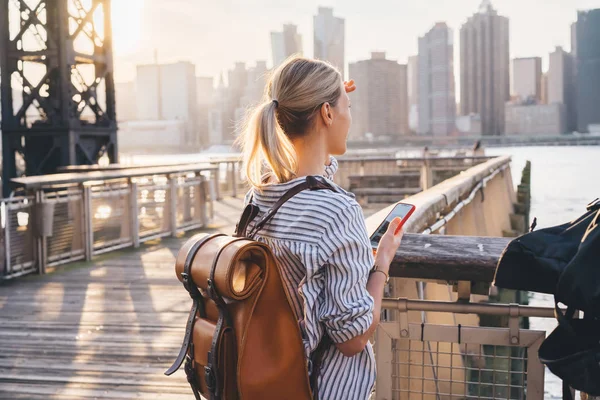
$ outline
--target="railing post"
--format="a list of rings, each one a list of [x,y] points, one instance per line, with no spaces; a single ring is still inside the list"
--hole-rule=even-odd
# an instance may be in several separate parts
[[[130,180],[129,184],[130,188],[130,211],[131,221],[130,219],[131,227],[131,231],[133,247],[137,249],[140,245],[139,228],[139,221],[138,198],[138,185],[136,181]]]
[[[170,210],[169,214],[171,231],[171,234],[174,238],[177,234],[177,177],[170,176],[169,179],[169,205]]]
[[[393,397],[393,393],[392,360],[394,348],[392,350],[392,338],[385,332],[383,327],[381,326],[376,329],[374,346],[375,348],[377,374],[376,381],[375,400],[391,400]]]
[[[236,162],[232,162],[231,165],[231,171],[232,193],[232,197],[237,197],[237,175],[236,177],[237,171],[237,167],[238,163]]]
[[[200,217],[200,222],[204,228],[208,223],[207,201],[208,183],[207,178],[200,174],[198,176],[200,180],[198,187],[198,192],[195,198],[195,208],[197,207]]]
[[[7,200],[4,204],[5,204],[4,212],[5,219],[4,217],[5,223],[5,238],[4,242],[5,248],[5,262],[4,275],[8,275],[12,270],[11,262],[10,239],[10,211],[9,207],[11,202]]]
[[[422,166],[421,167],[421,189],[424,191],[432,187],[433,185],[433,181],[432,170],[431,165],[429,159],[426,158],[423,162]]]
[[[47,261],[46,256],[46,239],[43,234],[42,229],[43,222],[39,218],[43,218],[42,203],[43,205],[44,194],[42,190],[37,190],[35,196],[34,210],[33,217],[35,218],[34,225],[36,228],[37,232],[34,231],[37,252],[38,266],[38,274],[45,274],[46,270],[46,265]]]
[[[215,199],[217,200],[221,200],[220,187],[220,172],[221,164],[219,163],[214,163],[216,164],[216,168],[211,175],[211,184],[213,184],[215,195]]]
[[[84,185],[83,188],[84,215],[85,233],[85,257],[86,261],[91,261],[93,254],[93,227],[92,192],[90,186]]]

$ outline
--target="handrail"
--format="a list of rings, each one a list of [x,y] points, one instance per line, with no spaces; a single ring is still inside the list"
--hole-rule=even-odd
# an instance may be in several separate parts
[[[554,307],[541,307],[513,304],[485,303],[472,303],[409,299],[403,298],[384,298],[382,301],[382,308],[387,309],[394,309],[402,311],[415,311],[440,312],[466,314],[481,314],[501,316],[535,317],[540,318],[555,318],[555,311]]]
[[[41,188],[60,185],[75,184],[91,181],[103,181],[130,178],[155,175],[169,175],[191,173],[197,173],[205,171],[215,171],[219,167],[206,163],[194,164],[157,167],[137,168],[125,169],[110,171],[96,171],[84,172],[62,173],[57,174],[16,178],[10,181],[15,185],[30,190],[36,190]]]
[[[509,242],[510,238],[492,237],[482,237],[443,235],[426,235],[410,233],[405,233],[402,240],[402,245],[396,254],[390,267],[390,277],[413,278],[428,280],[465,281],[489,283],[493,281],[498,260],[502,252]]]
[[[406,201],[416,206],[416,210],[413,215],[407,222],[404,228],[406,232],[421,232],[428,227],[437,221],[439,215],[470,195],[471,191],[484,179],[498,169],[510,163],[511,159],[510,156],[500,156],[489,160],[486,162],[470,168],[462,173],[444,181],[441,183],[427,190],[410,197]],[[367,229],[370,235],[375,231],[381,222],[389,213],[394,206],[394,203],[374,214],[366,219]]]

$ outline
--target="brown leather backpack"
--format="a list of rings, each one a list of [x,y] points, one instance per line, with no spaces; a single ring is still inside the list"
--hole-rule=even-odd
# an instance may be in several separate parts
[[[300,328],[282,281],[278,265],[269,247],[265,244],[251,239],[274,215],[285,202],[303,190],[334,189],[324,180],[309,175],[306,180],[289,190],[255,225],[251,232],[246,234],[247,226],[258,214],[258,207],[250,203],[245,209],[233,235],[201,233],[188,240],[179,252],[176,261],[176,274],[193,300],[180,353],[173,365],[164,374],[170,375],[177,371],[185,360],[185,372],[197,400],[202,396],[212,400],[264,400],[273,399],[308,400],[317,398],[316,382],[323,352],[330,343],[326,336],[308,361],[305,357]]]

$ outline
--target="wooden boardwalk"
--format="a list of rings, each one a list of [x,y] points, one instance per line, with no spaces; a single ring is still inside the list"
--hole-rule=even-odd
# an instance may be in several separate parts
[[[176,254],[187,237],[181,237],[143,245],[139,249],[123,251],[99,257],[90,263],[80,263],[61,267],[48,275],[27,277],[0,285],[0,399],[194,399],[182,369],[169,378],[163,374],[175,358],[179,350],[191,301],[174,274],[174,262]],[[232,232],[242,207],[241,200],[228,198],[215,204],[215,224],[209,228]]]

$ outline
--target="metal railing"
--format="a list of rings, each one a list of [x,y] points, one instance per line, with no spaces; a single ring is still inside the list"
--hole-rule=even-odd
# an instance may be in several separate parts
[[[409,399],[463,399],[467,398],[486,399],[544,399],[544,369],[537,356],[537,351],[545,337],[545,332],[520,328],[519,317],[552,317],[554,309],[523,306],[516,304],[505,305],[493,304],[468,304],[400,299],[385,299],[382,307],[399,310],[399,322],[382,322],[376,333],[375,346],[378,368],[376,399],[400,400]],[[509,317],[508,327],[457,326],[428,323],[408,323],[408,310],[417,311],[488,314]]]
[[[153,174],[144,175],[144,169],[110,171],[105,175],[101,172],[82,172],[40,177],[38,182],[35,177],[22,179],[27,195],[2,200],[0,212],[2,223],[1,237],[5,254],[0,270],[0,279],[9,279],[31,273],[46,273],[46,268],[81,260],[91,260],[92,256],[127,247],[138,247],[141,243],[161,237],[170,236],[207,225],[213,214],[213,202],[215,198],[214,177],[217,171],[215,166],[181,166],[179,170],[171,165],[167,170],[152,169],[145,171]]]
[[[366,156],[351,155],[338,158],[339,168],[334,178],[335,182],[347,190],[351,190],[351,179],[355,177],[372,175],[401,177],[405,176],[409,182],[414,182],[410,179],[413,174],[418,175],[418,183],[411,188],[421,190],[426,189],[467,169],[487,161],[493,157],[479,156],[443,157],[418,157],[408,158],[389,155],[383,156]],[[239,154],[226,157],[221,156],[209,158],[211,164],[217,166],[216,181],[217,198],[220,199],[224,196],[236,196],[245,192],[248,188],[243,179],[241,158]]]
[[[483,236],[501,235],[510,224],[515,199],[510,170],[510,157],[498,157],[477,165],[461,174],[405,200],[416,205],[417,210],[405,226],[407,233],[390,269],[391,282],[387,290],[388,298],[383,301],[382,321],[376,333],[374,344],[378,372],[374,400],[429,399],[544,399],[544,369],[537,356],[537,351],[547,332],[523,328],[522,319],[530,317],[553,318],[554,309],[495,303],[488,295],[498,258],[510,239],[499,237],[445,236],[447,229],[455,235],[474,231]],[[372,231],[390,210],[391,206],[367,219],[367,226]],[[494,220],[487,225],[481,220],[489,216],[494,211]]]

